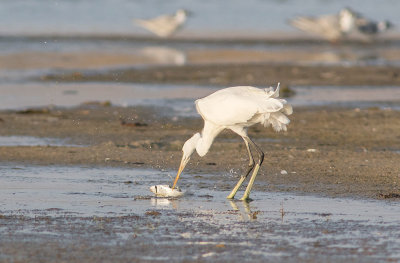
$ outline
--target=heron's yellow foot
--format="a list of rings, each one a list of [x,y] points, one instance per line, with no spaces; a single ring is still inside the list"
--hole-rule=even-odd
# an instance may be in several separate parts
[[[247,196],[248,197],[243,196],[240,200],[248,203],[249,202],[253,201],[253,199],[251,199],[251,198]]]
[[[245,201],[251,201],[250,196],[249,198],[250,192],[249,185],[251,184],[249,183],[248,187],[247,187],[245,192],[240,200]]]
[[[235,193],[234,194],[230,193],[227,197],[227,199],[234,199]]]
[[[250,199],[249,197],[251,189],[257,175],[258,171],[260,167],[259,163],[258,165],[257,163],[256,166],[254,169],[253,173],[251,177],[248,185],[243,196],[240,200],[245,201],[249,201]]]
[[[247,188],[244,194],[240,200],[244,201],[248,201],[251,200],[249,196],[250,195],[250,191],[248,191],[248,188]]]

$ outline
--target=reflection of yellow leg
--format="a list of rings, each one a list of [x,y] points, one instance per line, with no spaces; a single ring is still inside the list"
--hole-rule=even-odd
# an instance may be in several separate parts
[[[244,207],[244,208],[249,220],[253,220],[252,213],[250,207],[249,202],[244,201],[242,202]]]
[[[243,205],[245,210],[248,215],[252,214],[251,213],[251,211],[250,206],[248,202],[243,202]]]
[[[238,214],[240,218],[240,220],[245,221],[246,219],[243,215],[243,214],[240,210],[236,203],[234,202],[236,201],[231,201],[231,200],[229,201],[231,206],[233,210],[239,212]],[[247,203],[246,201],[245,203]]]
[[[231,206],[233,210],[238,211],[239,211],[239,208],[234,201],[229,201]]]
[[[252,213],[250,205],[250,203],[245,201],[241,202],[242,203],[244,208],[244,212],[241,211],[235,201],[230,200],[229,202],[233,210],[239,212],[238,214],[241,220],[244,221],[248,220],[252,220],[256,219],[256,215],[260,212],[258,211]]]
[[[259,163],[258,165],[257,163],[249,182],[247,187],[243,196],[240,200],[246,201],[249,200],[249,197],[251,189],[257,175],[258,171],[260,167]]]

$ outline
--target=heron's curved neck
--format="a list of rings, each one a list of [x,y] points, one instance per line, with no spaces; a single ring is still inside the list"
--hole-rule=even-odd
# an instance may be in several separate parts
[[[213,142],[214,138],[225,128],[218,125],[216,125],[208,121],[205,121],[204,126],[204,127],[201,133],[201,137],[198,142],[196,146],[196,150],[199,155],[199,156],[203,156],[207,153]]]

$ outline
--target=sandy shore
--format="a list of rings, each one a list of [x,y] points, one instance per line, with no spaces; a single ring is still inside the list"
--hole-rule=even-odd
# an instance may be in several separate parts
[[[397,132],[400,128],[400,123],[397,111],[374,109],[296,108],[288,132],[278,134],[269,129],[258,126],[251,128],[250,134],[266,153],[266,159],[257,180],[269,183],[261,190],[272,191],[288,191],[314,193],[332,196],[355,196],[373,198],[398,197],[400,193],[399,177],[400,165],[400,143]],[[0,113],[0,136],[21,135],[60,138],[66,138],[72,143],[85,145],[81,147],[53,147],[49,146],[25,147],[0,147],[1,161],[48,165],[52,164],[135,167],[146,167],[175,170],[179,164],[183,142],[202,127],[201,118],[188,118],[172,119],[158,117],[156,109],[139,107],[123,108],[101,105],[87,105],[71,109],[50,109],[35,111],[4,111]],[[184,176],[206,173],[232,173],[238,177],[247,163],[247,158],[245,148],[240,138],[231,132],[223,132],[217,139],[208,154],[203,158],[193,157]]]

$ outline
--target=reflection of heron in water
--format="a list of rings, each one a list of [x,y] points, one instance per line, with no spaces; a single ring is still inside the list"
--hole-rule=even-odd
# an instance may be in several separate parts
[[[135,19],[134,22],[144,28],[150,31],[160,37],[168,37],[175,33],[178,29],[182,27],[186,20],[189,13],[188,11],[182,9],[178,9],[174,15],[162,15],[158,17],[151,19],[146,20],[144,19]]]
[[[200,114],[204,121],[204,128],[200,133],[196,133],[188,140],[184,144],[182,149],[183,155],[178,172],[172,187],[174,189],[181,173],[190,159],[195,150],[201,158],[207,153],[217,135],[224,129],[229,129],[241,136],[245,144],[249,157],[249,163],[247,172],[242,175],[240,179],[227,198],[233,199],[238,190],[251,171],[253,172],[244,194],[241,200],[248,200],[251,189],[259,169],[264,159],[264,152],[248,137],[247,128],[258,123],[262,124],[266,127],[271,125],[275,131],[286,131],[289,120],[286,115],[292,114],[292,107],[283,99],[279,99],[279,84],[275,92],[272,88],[266,89],[260,89],[248,86],[242,86],[225,88],[195,102],[198,113]],[[251,151],[250,146],[258,153],[259,160],[256,165]]]
[[[354,33],[364,36],[374,36],[389,29],[389,28],[393,27],[391,23],[387,21],[377,22],[367,19],[358,13],[349,8],[343,8],[338,14],[324,15],[317,17],[303,16],[297,17],[289,21],[291,25],[303,31],[320,36],[330,41],[335,42],[344,38],[350,36]]]
[[[257,215],[261,212],[257,210],[253,212],[251,209],[250,204],[249,202],[243,202],[243,204],[245,212],[243,214],[242,212],[238,206],[234,201],[229,201],[230,205],[231,205],[232,209],[239,212],[240,219],[244,221],[246,220],[246,215],[248,220],[255,220],[257,219]]]
[[[178,208],[178,204],[177,200],[165,198],[154,198],[150,199],[150,204],[158,208],[168,207],[172,206],[173,209],[177,209]]]
[[[186,62],[186,54],[183,52],[179,50],[171,48],[165,47],[159,47],[156,46],[152,47],[146,47],[140,50],[140,54],[151,60],[153,62],[159,64],[163,64],[184,65]]]

